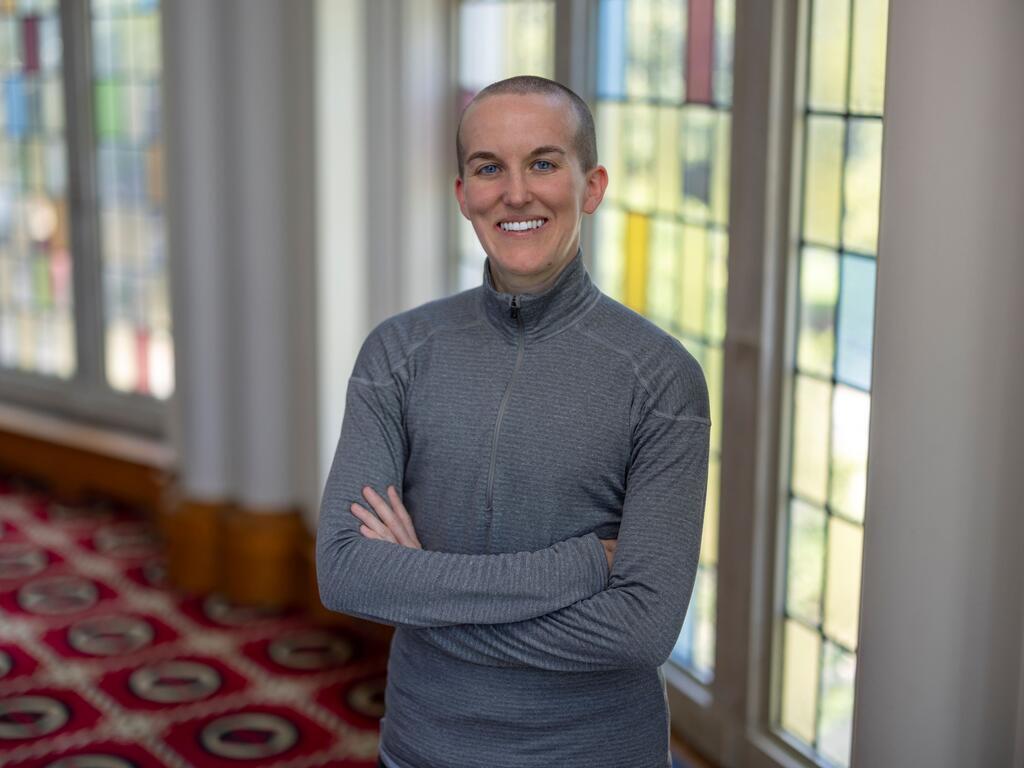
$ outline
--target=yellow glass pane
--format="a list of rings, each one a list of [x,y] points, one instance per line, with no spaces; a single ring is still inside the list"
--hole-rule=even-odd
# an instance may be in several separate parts
[[[815,716],[817,705],[819,670],[819,659],[821,640],[818,633],[791,619],[785,621],[784,638],[782,697],[780,723],[781,727],[809,743],[813,741],[815,734]]]
[[[832,469],[830,503],[833,509],[852,519],[863,522],[865,502],[870,410],[870,394],[840,384],[836,384],[833,401],[832,454]]]
[[[821,600],[824,575],[825,541],[825,511],[793,498],[790,504],[790,510],[787,533],[788,537],[786,585],[786,614],[800,618],[809,625],[816,626],[821,622]]]
[[[707,484],[707,495],[706,499],[700,556],[700,563],[713,566],[718,564],[719,520],[719,498],[720,460],[717,455],[713,454],[709,458],[709,464]]]
[[[676,107],[660,107],[656,110],[658,125],[658,137],[657,194],[656,207],[658,211],[673,214],[679,212],[682,201],[682,173],[683,169],[679,138],[681,111]]]
[[[848,125],[849,136],[844,183],[844,206],[843,239],[845,249],[867,254],[876,254],[880,205],[880,192],[882,149],[882,124],[880,120],[866,120],[852,119]]]
[[[708,256],[708,243],[707,230],[702,227],[685,225],[683,229],[682,256],[682,266],[679,277],[681,303],[679,307],[679,326],[684,333],[703,338],[705,331],[706,309],[705,305],[707,280],[706,275]]]
[[[807,500],[825,506],[827,486],[827,466],[831,384],[798,374],[795,377],[794,403],[793,460],[791,471],[791,480],[793,491]]]
[[[605,207],[610,203],[622,203],[622,195],[625,173],[623,162],[623,108],[619,103],[608,101],[598,101],[596,116],[599,161],[607,169],[609,181],[604,200]]]
[[[818,751],[836,765],[845,767],[850,765],[856,664],[856,656],[845,651],[832,643],[825,642],[822,676],[822,702],[817,745]]]
[[[828,570],[826,582],[825,611],[823,626],[825,634],[850,649],[856,649],[859,621],[859,616],[863,529],[859,526],[832,515],[829,519],[828,544]]]
[[[645,105],[629,105],[624,107],[624,161],[626,172],[621,199],[625,207],[638,212],[649,212],[653,209],[656,193],[658,160],[657,153],[658,129],[656,108]]]
[[[659,33],[654,24],[655,20],[649,0],[635,0],[627,6],[626,96],[636,99],[645,99],[656,95],[652,75],[657,54],[651,42]]]
[[[680,263],[679,254],[682,236],[680,224],[672,220],[653,219],[651,223],[650,236],[650,260],[647,278],[647,316],[656,323],[664,327],[671,324],[675,313],[677,280],[676,273]]]
[[[708,308],[706,333],[710,341],[721,344],[724,339],[726,327],[728,275],[728,252],[729,240],[728,233],[724,231],[708,231],[709,257],[707,279],[707,300]]]
[[[803,235],[804,239],[820,245],[838,247],[840,216],[840,202],[841,170],[843,155],[844,121],[838,118],[810,116],[807,121],[805,182],[803,199],[804,213]]]
[[[886,44],[887,36],[888,0],[856,0],[853,12],[853,46],[851,68],[850,110],[855,113],[881,115],[883,110]]]
[[[116,321],[107,323],[106,332],[106,368],[108,383],[115,389],[128,392],[135,391],[138,385],[139,371],[139,363],[134,331],[130,322]]]
[[[717,114],[712,165],[711,198],[712,207],[711,214],[712,221],[718,224],[727,225],[729,218],[730,176],[731,127],[731,113],[721,112]]]
[[[800,372],[815,373],[828,377],[832,377],[835,346],[835,321],[839,284],[839,260],[836,253],[819,248],[805,247],[801,252],[799,283],[800,287],[799,327],[797,345],[797,365]]]
[[[173,344],[171,336],[167,331],[158,329],[151,334],[149,349],[149,384],[151,392],[156,398],[165,399],[172,394],[174,382],[174,367]]]
[[[811,9],[811,26],[810,55],[808,77],[808,105],[811,109],[844,112],[846,105],[846,78],[849,47],[850,19],[849,0],[814,0]]]
[[[605,205],[598,209],[595,222],[595,280],[603,292],[618,301],[623,301],[624,277],[626,217],[621,210],[609,205]]]
[[[644,314],[646,309],[647,301],[646,291],[647,281],[649,245],[649,218],[639,214],[631,213],[627,215],[626,230],[626,263],[625,286],[625,304],[639,313]]]

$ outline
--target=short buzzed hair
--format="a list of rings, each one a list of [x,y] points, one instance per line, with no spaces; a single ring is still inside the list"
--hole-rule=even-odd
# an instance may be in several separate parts
[[[597,146],[594,119],[586,102],[573,91],[560,83],[539,76],[521,75],[492,83],[476,94],[463,110],[459,120],[456,136],[456,146],[459,177],[463,177],[465,153],[461,138],[461,128],[466,113],[472,105],[490,96],[511,94],[518,95],[531,95],[535,94],[560,97],[568,102],[576,118],[577,125],[573,143],[573,147],[585,173],[598,165]]]

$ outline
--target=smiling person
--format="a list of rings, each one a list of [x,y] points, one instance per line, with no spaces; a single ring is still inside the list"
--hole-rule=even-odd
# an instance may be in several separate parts
[[[457,136],[456,198],[487,254],[480,286],[395,315],[374,328],[361,348],[348,384],[345,416],[321,506],[315,558],[321,601],[330,609],[394,626],[381,730],[380,764],[389,768],[452,768],[560,766],[666,768],[669,764],[669,714],[662,666],[679,636],[696,576],[706,493],[710,422],[707,386],[700,366],[677,339],[598,290],[579,250],[582,218],[598,209],[609,179],[598,163],[593,119],[585,101],[554,81],[524,75],[495,83],[481,91],[464,111]]]

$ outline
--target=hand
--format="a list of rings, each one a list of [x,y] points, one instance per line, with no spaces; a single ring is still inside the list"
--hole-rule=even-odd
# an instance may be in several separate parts
[[[416,535],[412,521],[398,494],[397,490],[393,485],[387,488],[388,500],[384,499],[369,486],[364,486],[363,495],[377,516],[355,503],[351,504],[350,511],[363,522],[359,530],[365,537],[387,541],[411,548],[423,549]]]
[[[604,547],[609,569],[611,570],[615,553],[617,546],[617,539],[602,539],[601,542]]]

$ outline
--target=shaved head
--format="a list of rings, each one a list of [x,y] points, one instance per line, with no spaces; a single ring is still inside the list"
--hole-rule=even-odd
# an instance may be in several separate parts
[[[585,173],[598,165],[596,137],[593,116],[587,104],[573,91],[557,82],[542,77],[525,75],[510,78],[493,83],[480,91],[464,109],[460,118],[456,138],[456,145],[459,177],[463,177],[465,161],[465,153],[462,141],[462,125],[467,115],[477,103],[491,96],[502,95],[530,95],[534,94],[557,97],[563,100],[576,117],[576,128],[573,139],[573,149]]]

